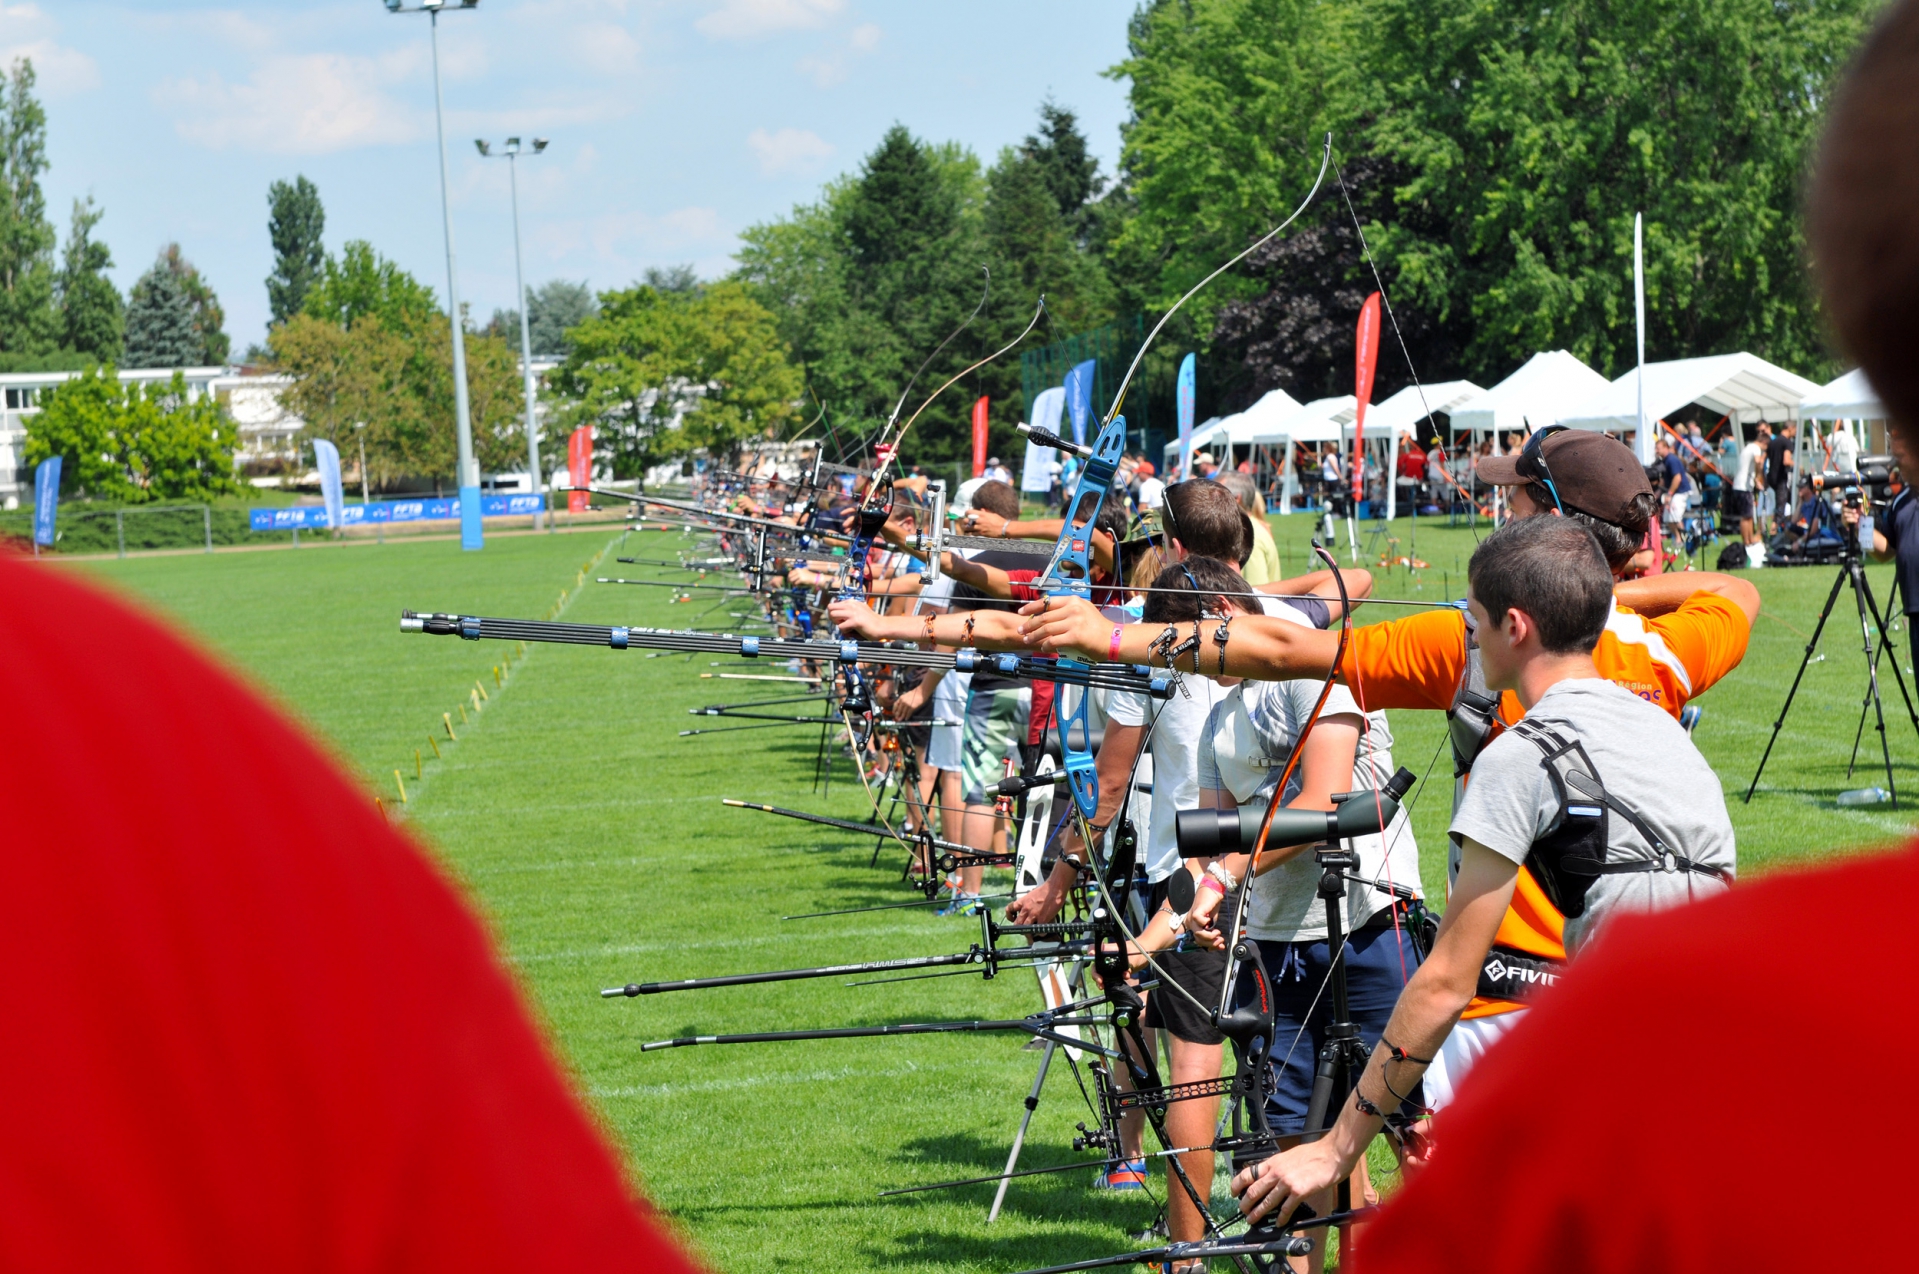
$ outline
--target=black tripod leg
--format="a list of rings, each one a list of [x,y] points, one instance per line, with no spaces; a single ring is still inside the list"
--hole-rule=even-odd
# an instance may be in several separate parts
[[[1875,714],[1892,808],[1897,809],[1897,792],[1893,774],[1876,671],[1876,651],[1872,638],[1873,631],[1868,613],[1868,594],[1863,567],[1856,561],[1848,565],[1848,574],[1852,581],[1862,632],[1862,639],[1868,674],[1868,697]]]
[[[1782,727],[1840,590],[1850,577],[1843,569],[1835,579],[1827,600],[1822,609],[1813,634],[1809,640],[1791,687],[1773,727],[1767,746],[1744,799],[1745,803],[1749,804]]]
[[[1874,658],[1873,666],[1875,673],[1879,655],[1884,654],[1893,643],[1886,618],[1893,614],[1893,604],[1898,600],[1899,586],[1896,578],[1886,606],[1882,611],[1871,591],[1869,581],[1862,571],[1861,582],[1865,590],[1865,599],[1880,635],[1880,644]],[[1894,651],[1892,667],[1895,680],[1916,733],[1919,733],[1919,716],[1899,665],[1899,655]]]

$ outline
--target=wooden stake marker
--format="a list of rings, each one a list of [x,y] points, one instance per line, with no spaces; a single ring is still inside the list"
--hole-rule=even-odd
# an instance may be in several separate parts
[[[393,773],[400,796],[401,801],[403,805],[408,804],[408,798],[401,773],[397,768]]]

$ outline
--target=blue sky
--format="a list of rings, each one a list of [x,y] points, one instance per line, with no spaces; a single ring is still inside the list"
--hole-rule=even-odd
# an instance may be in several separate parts
[[[1076,111],[1109,175],[1125,110],[1125,86],[1100,74],[1122,57],[1130,0],[979,0],[942,4],[836,0],[483,0],[477,10],[446,14],[440,24],[454,225],[462,298],[480,319],[514,300],[506,163],[477,156],[475,137],[550,136],[548,153],[521,164],[520,196],[528,282],[584,278],[598,290],[625,284],[648,266],[691,261],[708,276],[727,269],[738,231],[812,198],[823,180],[852,168],[896,119],[924,138],[962,141],[986,159],[1031,131],[1044,95]],[[224,303],[236,353],[262,337],[268,313],[263,280],[272,267],[264,200],[270,181],[303,173],[319,186],[327,211],[327,247],[364,237],[445,296],[427,18],[389,15],[380,0],[263,0],[243,7],[205,8],[156,0],[0,0],[0,59],[33,58],[49,120],[48,209],[64,240],[72,199],[91,193],[107,212],[98,234],[111,246],[123,291],[173,239],[210,279]]]

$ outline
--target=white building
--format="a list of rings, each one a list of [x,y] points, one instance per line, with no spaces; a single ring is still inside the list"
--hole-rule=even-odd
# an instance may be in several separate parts
[[[180,369],[191,401],[212,393],[225,407],[241,433],[236,463],[240,465],[294,454],[294,438],[304,423],[281,407],[279,393],[292,379],[283,375],[249,373],[234,367],[201,367]],[[73,372],[0,373],[0,505],[10,510],[31,502],[33,474],[25,462],[26,422],[39,411],[44,392],[81,374]],[[170,383],[174,369],[128,369],[117,372],[121,384],[142,385]]]

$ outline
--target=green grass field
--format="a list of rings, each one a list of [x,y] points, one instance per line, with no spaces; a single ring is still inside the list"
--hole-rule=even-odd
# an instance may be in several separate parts
[[[404,816],[482,907],[584,1091],[626,1150],[649,1195],[715,1269],[1005,1271],[1125,1249],[1156,1209],[1138,1196],[1102,1197],[1086,1189],[1090,1170],[1015,1182],[999,1223],[984,1225],[991,1187],[880,1201],[880,1188],[995,1172],[1002,1163],[1038,1059],[1013,1038],[982,1035],[638,1052],[638,1043],[671,1035],[1028,1013],[1038,998],[1021,972],[851,989],[835,980],[605,1002],[597,990],[624,982],[963,950],[978,928],[914,911],[781,923],[782,914],[902,900],[896,850],[869,869],[872,843],[719,804],[727,795],[859,818],[868,808],[846,764],[834,771],[830,800],[810,790],[817,731],[775,728],[681,740],[688,707],[793,694],[793,685],[698,679],[713,660],[546,645],[509,660],[503,646],[398,634],[401,607],[539,617],[563,601],[568,620],[685,627],[707,604],[670,604],[664,591],[577,583],[613,538],[586,530],[570,534],[492,538],[484,554],[464,555],[453,542],[323,545],[291,551],[141,558],[70,565],[167,613],[313,727],[374,796],[394,802],[396,768],[409,786]],[[1833,575],[1822,569],[1755,573],[1767,601],[1744,666],[1706,696],[1697,741],[1723,778],[1748,875],[1896,840],[1912,826],[1904,811],[1837,809],[1839,790],[1883,781],[1870,728],[1861,774],[1845,778],[1864,680],[1856,622],[1847,608],[1828,629],[1754,803],[1739,803]],[[1378,595],[1437,599],[1459,590],[1470,533],[1424,523],[1400,530],[1433,569],[1380,574]],[[1026,1165],[1073,1162],[1072,1124],[1089,1116],[1067,1070],[1055,1068],[1029,1138]],[[1414,809],[1430,889],[1441,881],[1449,765],[1441,758]],[[1896,780],[1919,801],[1919,745],[1891,683],[1884,662]],[[1394,714],[1400,762],[1424,774],[1444,724],[1436,714]],[[1307,519],[1274,519],[1290,570],[1306,561]],[[669,556],[679,537],[658,533],[628,541],[641,556]],[[489,696],[474,713],[476,682]]]

